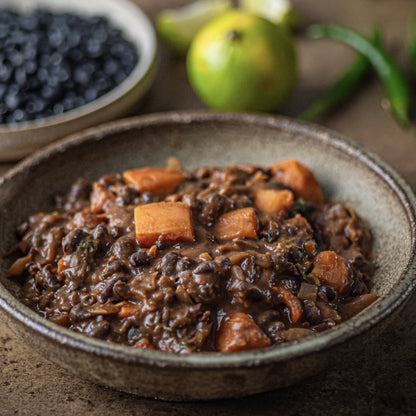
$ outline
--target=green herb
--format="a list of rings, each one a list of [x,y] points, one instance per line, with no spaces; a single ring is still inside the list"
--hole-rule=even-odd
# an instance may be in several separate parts
[[[65,276],[67,280],[71,280],[72,278],[72,272],[68,270],[64,271]]]
[[[306,274],[302,267],[299,263],[296,263],[295,266],[296,267],[298,271],[301,275],[304,280],[306,280]]]
[[[87,240],[82,240],[79,245],[79,248],[82,249],[86,250],[91,253],[96,249],[95,243],[94,243],[93,239],[89,238],[85,239]]]
[[[308,32],[310,36],[317,39],[328,38],[338,41],[354,49],[367,57],[376,72],[384,87],[387,95],[389,106],[389,111],[396,119],[402,127],[406,128],[410,126],[409,113],[409,109],[412,97],[409,85],[405,77],[400,69],[390,55],[382,48],[374,45],[367,39],[358,33],[344,27],[332,24],[314,25],[309,27]]]
[[[310,281],[317,286],[320,286],[320,280],[312,273],[311,272],[308,276],[308,280]]]

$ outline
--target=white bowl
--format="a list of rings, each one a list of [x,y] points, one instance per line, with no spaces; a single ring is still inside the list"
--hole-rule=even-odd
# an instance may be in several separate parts
[[[131,112],[150,87],[154,79],[156,70],[157,42],[152,24],[142,11],[135,5],[127,0],[0,0],[0,8],[10,8],[23,13],[29,13],[37,8],[58,13],[66,12],[86,17],[94,15],[106,17],[111,24],[121,30],[125,38],[135,45],[139,54],[139,60],[128,77],[119,85],[101,97],[82,106],[61,114],[37,120],[18,123],[12,125],[0,124],[0,162],[17,160],[31,153],[49,143],[79,130],[127,115]]]

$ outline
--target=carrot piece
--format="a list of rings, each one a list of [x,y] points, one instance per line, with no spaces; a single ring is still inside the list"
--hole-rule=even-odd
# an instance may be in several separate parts
[[[259,188],[254,190],[254,204],[256,208],[260,211],[270,214],[276,215],[283,214],[291,207],[294,201],[294,196],[292,192],[287,190],[263,189]]]
[[[307,201],[313,202],[319,204],[323,203],[323,197],[321,189],[313,173],[308,168],[301,164],[296,160],[288,160],[277,163],[272,166],[272,173],[280,183],[291,188],[297,197],[300,197]]]
[[[105,209],[105,205],[109,202],[113,202],[115,199],[115,195],[110,192],[103,186],[97,182],[94,182],[93,189],[90,197],[91,207],[91,211],[96,214],[102,213]]]
[[[229,353],[239,351],[248,350],[266,347],[272,344],[270,340],[251,317],[244,313],[238,312],[224,318],[216,337],[216,347],[219,352]]]
[[[296,324],[301,318],[303,313],[303,309],[300,301],[293,293],[286,289],[282,287],[277,287],[279,288],[273,287],[273,291],[279,295],[281,299],[283,304],[289,309],[291,321]]]
[[[68,268],[68,265],[66,264],[66,260],[64,255],[58,262],[57,267],[57,271],[58,275],[62,273],[62,272]]]
[[[18,276],[22,275],[28,265],[32,260],[32,258],[29,254],[28,256],[21,257],[19,258],[12,264],[7,273],[7,277]]]
[[[311,273],[320,281],[320,283],[331,287],[341,294],[345,294],[349,287],[350,283],[347,269],[341,257],[333,251],[323,251],[316,256],[314,266]]]
[[[258,239],[258,222],[256,214],[253,208],[249,207],[231,211],[220,216],[217,220],[214,231],[217,238],[221,240],[229,241],[238,238],[247,238]]]
[[[145,247],[151,247],[158,240],[163,241],[170,244],[174,244],[178,242],[193,242],[193,230],[191,214],[191,209],[187,204],[180,202],[159,202],[137,206],[134,213],[136,230],[136,237],[138,242]]]
[[[123,177],[126,182],[132,186],[139,192],[150,192],[159,196],[163,196],[173,192],[185,179],[184,174],[165,168],[145,167],[145,168],[130,170],[124,172]]]

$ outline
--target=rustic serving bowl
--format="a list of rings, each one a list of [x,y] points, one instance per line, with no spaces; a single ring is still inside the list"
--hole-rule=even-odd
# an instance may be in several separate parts
[[[40,8],[51,12],[62,13],[67,12],[81,16],[105,16],[114,27],[119,28],[127,39],[136,47],[139,53],[139,60],[135,67],[127,78],[119,85],[104,95],[82,106],[61,114],[41,119],[9,125],[0,124],[0,162],[5,161],[17,160],[33,152],[48,143],[85,128],[122,117],[130,113],[149,89],[155,77],[157,56],[157,43],[155,34],[152,24],[138,6],[128,0],[0,0],[0,8],[9,8],[24,13],[29,13],[35,9]]]
[[[377,156],[335,133],[316,126],[303,124],[286,118],[239,114],[191,113],[184,112],[145,116],[112,123],[77,134],[47,148],[21,163],[0,181],[0,310],[11,329],[33,348],[50,360],[80,376],[101,384],[142,396],[174,400],[205,399],[236,397],[271,390],[297,382],[330,364],[336,365],[337,358],[379,334],[397,313],[415,287],[415,219],[416,199],[409,187],[397,173]],[[65,191],[76,178],[81,175],[93,180],[104,174],[147,165],[164,165],[169,156],[176,156],[189,170],[201,165],[228,165],[234,162],[248,162],[265,166],[281,159],[296,158],[314,170],[327,198],[347,201],[369,225],[373,234],[377,268],[374,289],[380,295],[377,301],[352,319],[318,336],[282,346],[230,354],[202,353],[179,355],[159,351],[141,350],[107,343],[75,333],[42,318],[19,301],[17,283],[4,277],[12,260],[2,257],[16,242],[15,228],[30,215],[41,210],[52,210],[51,198],[57,191]]]

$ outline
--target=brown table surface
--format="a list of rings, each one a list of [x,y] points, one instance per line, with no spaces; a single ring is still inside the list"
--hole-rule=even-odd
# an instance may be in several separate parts
[[[416,296],[412,298],[394,323],[374,343],[363,345],[362,353],[339,366],[326,371],[295,386],[243,399],[188,403],[172,403],[142,399],[83,381],[47,361],[20,341],[4,324],[0,321],[0,415],[119,415],[200,415],[251,415],[416,415]],[[371,81],[344,107],[331,116],[319,121],[324,125],[345,134],[380,155],[401,173],[415,191],[416,189],[416,139],[415,126],[404,132],[380,106],[385,92],[376,80]],[[406,25],[409,14],[416,11],[416,0],[296,0],[295,4],[303,17],[304,24],[327,21],[341,23],[366,32],[373,22],[378,22],[384,30],[386,44],[404,66],[409,67],[405,53]],[[294,117],[323,90],[348,63],[353,55],[348,49],[332,42],[307,40],[301,32],[298,36],[300,74],[298,87],[283,113]],[[161,65],[156,82],[141,112],[146,113],[182,109],[204,108],[192,92],[187,82],[184,62],[173,59],[162,47],[161,52]],[[153,20],[161,8],[187,3],[183,0],[135,0]],[[0,175],[6,173],[14,164],[0,164]]]

